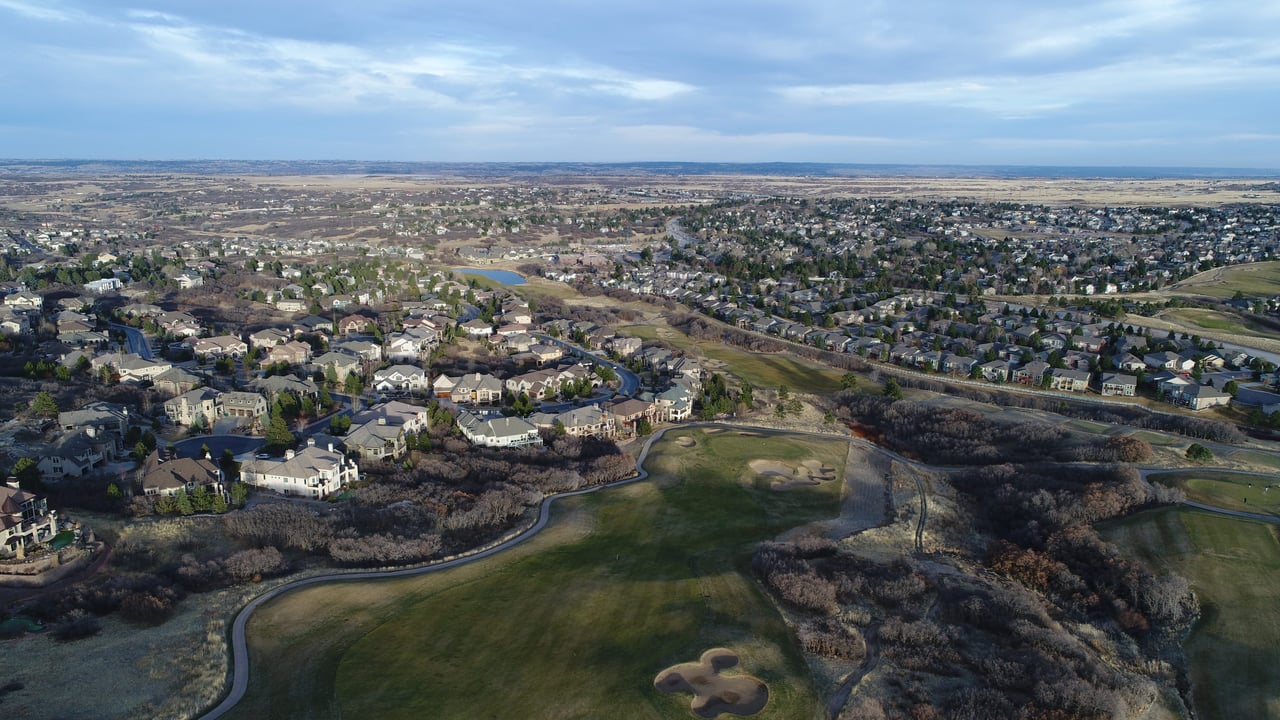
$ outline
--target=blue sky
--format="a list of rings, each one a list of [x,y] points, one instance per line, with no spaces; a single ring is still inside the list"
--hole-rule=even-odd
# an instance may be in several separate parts
[[[187,158],[469,161],[761,161],[1280,168],[1280,3],[1273,0],[687,0],[411,1],[403,0],[218,0],[214,1],[0,0],[0,90],[0,158],[183,159]]]

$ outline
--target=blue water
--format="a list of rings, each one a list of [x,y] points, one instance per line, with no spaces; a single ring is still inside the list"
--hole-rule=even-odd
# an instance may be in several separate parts
[[[526,283],[524,277],[514,272],[502,270],[469,268],[452,268],[455,273],[479,275],[503,285],[521,285]]]

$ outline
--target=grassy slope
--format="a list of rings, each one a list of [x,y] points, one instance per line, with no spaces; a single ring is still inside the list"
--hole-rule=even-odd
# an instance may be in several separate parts
[[[1163,312],[1159,317],[1168,321],[1180,323],[1192,330],[1199,328],[1225,331],[1236,334],[1263,337],[1275,337],[1275,331],[1230,313],[1214,310],[1194,308],[1182,308]]]
[[[1215,271],[1203,273],[1194,279],[1180,283],[1168,293],[1175,294],[1182,292],[1193,293],[1226,298],[1232,297],[1237,290],[1248,296],[1268,296],[1280,294],[1280,261],[1252,263],[1222,268],[1220,273]]]
[[[1181,574],[1190,580],[1202,604],[1203,616],[1185,645],[1192,675],[1195,707],[1202,718],[1217,719],[1280,717],[1280,546],[1274,526],[1186,510],[1166,509],[1139,515],[1104,528],[1104,536],[1161,570]]]
[[[724,644],[740,653],[743,668],[771,685],[770,717],[807,718],[821,714],[805,666],[782,620],[748,575],[752,545],[795,525],[836,514],[839,490],[836,484],[778,493],[743,483],[749,458],[815,459],[843,468],[845,443],[690,432],[698,447],[682,450],[665,438],[648,460],[655,480],[570,501],[532,546],[445,573],[402,581],[331,585],[291,594],[261,610],[249,631],[254,654],[254,688],[235,716],[460,717],[589,717],[688,718],[688,697],[666,696],[652,690],[653,676],[672,663],[693,660],[706,648]]]
[[[1149,478],[1154,482],[1181,487],[1190,500],[1233,510],[1265,514],[1280,515],[1280,486],[1273,475],[1248,475],[1229,473],[1216,473],[1212,471],[1185,471],[1153,475]],[[1268,491],[1263,489],[1272,484],[1278,484],[1276,488]]]
[[[727,371],[757,387],[775,388],[783,384],[795,391],[816,393],[833,392],[839,389],[843,372],[787,354],[751,352],[722,344],[695,340],[673,329],[642,325],[619,327],[619,332],[648,340],[663,340],[680,349],[697,348],[707,357],[725,363]]]

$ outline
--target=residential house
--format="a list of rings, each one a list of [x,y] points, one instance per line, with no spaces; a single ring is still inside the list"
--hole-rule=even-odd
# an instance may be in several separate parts
[[[531,422],[519,417],[496,417],[486,418],[466,410],[461,410],[457,417],[457,424],[464,437],[473,444],[488,447],[516,447],[541,444],[542,441],[537,429]]]
[[[343,443],[348,452],[356,454],[363,460],[375,460],[400,457],[407,451],[407,445],[404,426],[391,425],[386,422],[386,418],[381,417],[373,421],[362,423],[352,427],[343,439]]]
[[[552,427],[557,420],[565,430],[566,434],[579,437],[589,436],[602,437],[611,437],[615,432],[613,417],[594,404],[572,409],[553,415]]]
[[[244,341],[237,337],[229,335],[224,335],[206,338],[196,338],[191,342],[192,350],[197,357],[219,358],[228,357],[237,359],[242,357],[248,352],[248,346]]]
[[[1009,362],[1005,360],[1001,360],[997,359],[984,363],[979,366],[983,379],[993,382],[1005,382],[1009,380],[1011,370]]]
[[[387,425],[404,427],[405,431],[411,433],[423,433],[430,427],[430,413],[427,408],[420,406],[394,400],[374,405],[356,414],[353,418],[353,424],[361,424],[380,421]]]
[[[269,365],[283,363],[289,365],[300,365],[309,362],[312,356],[312,349],[310,344],[293,340],[268,347],[262,361]]]
[[[152,377],[153,387],[159,392],[171,395],[178,395],[196,388],[204,384],[205,378],[177,367],[173,367]]]
[[[382,347],[379,343],[364,339],[346,339],[334,342],[330,346],[331,350],[347,353],[358,357],[371,364],[379,363],[382,359]]]
[[[432,393],[436,398],[443,399],[452,399],[453,388],[456,386],[457,380],[446,375],[442,374],[432,381]]]
[[[428,387],[427,375],[424,369],[413,365],[397,364],[374,372],[373,379],[373,387],[380,392],[421,393],[425,394]]]
[[[154,451],[147,457],[140,471],[138,481],[144,496],[172,496],[182,492],[190,494],[203,487],[215,495],[224,495],[224,475],[219,465],[210,458],[166,458],[161,456],[158,451]]]
[[[291,375],[272,375],[250,381],[249,388],[264,394],[273,401],[281,392],[288,392],[299,398],[307,397],[318,398],[320,393],[320,389],[316,382],[308,378],[298,378]]]
[[[258,392],[234,391],[221,394],[218,400],[220,417],[227,417],[244,418],[255,422],[268,414],[268,404],[266,398]]]
[[[1117,373],[1104,373],[1101,378],[1101,396],[1120,396],[1131,397],[1136,394],[1137,384],[1136,376]]]
[[[37,462],[37,466],[44,478],[49,480],[82,477],[100,468],[119,452],[121,438],[108,434],[92,434],[88,429],[80,429],[62,434],[51,444],[45,447],[41,456]]]
[[[120,279],[113,277],[109,278],[102,278],[82,284],[85,291],[96,295],[105,293],[118,291],[123,288],[123,284]]]
[[[693,395],[688,389],[679,385],[675,385],[655,396],[656,415],[658,420],[666,422],[681,422],[689,420],[692,416],[693,400]]]
[[[1195,366],[1194,360],[1180,356],[1179,354],[1167,351],[1145,354],[1142,359],[1146,365],[1153,369],[1167,369],[1179,372],[1190,372]]]
[[[310,443],[300,451],[288,451],[284,459],[257,459],[243,463],[239,479],[246,484],[290,496],[298,496],[317,499],[325,497],[358,480],[359,473],[357,464],[329,446],[325,450]]]
[[[315,358],[312,363],[321,368],[327,375],[329,367],[332,367],[337,378],[341,382],[351,374],[358,376],[362,373],[362,363],[360,358],[349,354],[335,351],[329,351]]]
[[[370,316],[358,313],[345,317],[338,321],[337,326],[337,332],[341,335],[345,335],[362,334],[367,332],[368,328],[377,326],[377,319]]]
[[[169,361],[156,359],[148,360],[134,353],[103,355],[101,362],[95,364],[105,364],[114,366],[119,374],[120,381],[126,383],[140,383],[153,380],[158,376],[172,368],[173,364]]]
[[[25,290],[9,294],[4,297],[4,305],[17,312],[38,312],[42,310],[44,301],[43,297],[30,291]]]
[[[188,269],[177,274],[174,279],[180,289],[190,289],[204,286],[204,278],[200,273],[192,269]]]
[[[637,399],[622,399],[608,403],[604,408],[613,418],[618,432],[628,435],[635,434],[638,424],[642,419],[651,423],[656,422],[656,408],[654,404]]]
[[[428,327],[407,328],[405,331],[388,335],[385,342],[387,359],[392,362],[401,362],[417,360],[425,353],[429,352],[439,344],[439,336],[436,330]]]
[[[1042,381],[1043,376],[1048,372],[1050,368],[1048,364],[1042,361],[1036,361],[1028,362],[1026,365],[1015,370],[1013,374],[1013,381],[1022,384],[1039,385]]]
[[[173,423],[188,426],[201,424],[206,428],[211,428],[220,414],[219,407],[220,392],[211,388],[197,388],[177,396],[165,402],[163,406],[167,418]]]
[[[0,488],[0,556],[24,558],[28,546],[50,541],[57,532],[57,513],[49,509],[45,498],[21,489],[16,478],[9,477]]]
[[[633,337],[613,337],[605,343],[605,349],[615,354],[619,357],[625,358],[630,357],[639,352],[642,346],[642,339]]]
[[[129,420],[129,410],[124,406],[106,402],[93,402],[73,411],[59,412],[58,417],[58,426],[66,433],[83,430],[93,437],[112,437],[122,440],[127,431]]]
[[[473,319],[459,325],[468,336],[472,338],[485,338],[490,337],[493,333],[493,329],[490,324],[478,319]]]
[[[500,403],[502,398],[503,385],[502,381],[492,375],[480,373],[470,373],[458,378],[451,391],[450,398],[453,402],[461,404],[493,404]]]
[[[1090,379],[1090,373],[1086,371],[1061,368],[1050,370],[1050,387],[1055,390],[1073,392],[1083,392],[1087,389]]]
[[[1229,405],[1231,401],[1231,395],[1209,386],[1187,381],[1181,382],[1174,382],[1182,378],[1173,378],[1159,385],[1164,394],[1164,399],[1176,405],[1186,407],[1198,411],[1212,407]]]
[[[535,358],[537,362],[543,364],[561,359],[565,356],[566,352],[562,346],[554,344],[549,344],[539,343],[530,346],[527,351]]]
[[[292,335],[284,330],[276,328],[266,328],[257,331],[249,335],[249,342],[256,348],[269,348],[273,346],[282,344],[290,340]]]

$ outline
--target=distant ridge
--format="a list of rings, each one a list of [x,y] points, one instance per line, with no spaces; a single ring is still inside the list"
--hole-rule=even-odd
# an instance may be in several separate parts
[[[1153,179],[1158,178],[1213,179],[1280,178],[1280,169],[1234,168],[969,165],[869,164],[782,162],[754,163],[652,162],[593,163],[573,162],[502,162],[468,163],[370,161],[338,161],[161,160],[151,161],[68,159],[51,160],[0,159],[0,175],[41,176],[110,174],[164,174],[294,176],[317,175],[370,175],[443,177],[582,176],[643,175],[662,176],[737,175],[843,177],[920,177]]]

